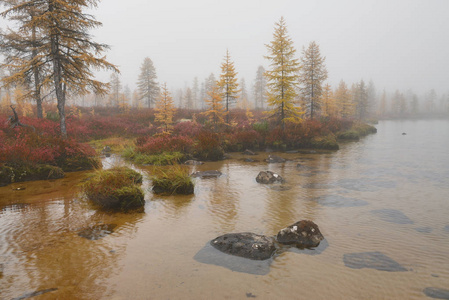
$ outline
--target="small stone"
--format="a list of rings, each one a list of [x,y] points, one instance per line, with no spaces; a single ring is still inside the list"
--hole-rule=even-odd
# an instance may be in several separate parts
[[[218,250],[225,253],[254,260],[265,260],[271,258],[276,249],[273,239],[265,236],[247,232],[242,233],[232,233],[223,235],[216,238],[209,243]]]
[[[256,153],[248,149],[246,149],[243,153],[243,155],[256,155]]]
[[[187,160],[187,161],[183,163],[186,165],[203,165],[204,163],[200,161],[194,160]]]
[[[266,162],[271,163],[282,163],[286,161],[285,159],[280,157],[276,155],[269,155],[267,159],[266,158]]]
[[[295,245],[300,248],[317,247],[324,238],[320,231],[318,227],[314,222],[307,220],[302,220],[279,231],[276,237],[277,241],[282,244],[291,245]]]
[[[197,171],[191,174],[191,176],[197,178],[195,177],[206,178],[216,178],[221,176],[223,174],[219,171],[215,170],[210,170],[206,171]]]
[[[270,171],[262,171],[257,175],[256,180],[256,182],[264,184],[281,183],[285,182],[284,181],[284,179],[279,175]]]

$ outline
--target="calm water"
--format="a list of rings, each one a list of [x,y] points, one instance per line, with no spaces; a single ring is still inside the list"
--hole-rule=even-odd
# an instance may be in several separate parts
[[[77,186],[85,177],[87,173],[72,173],[62,180],[20,183],[0,188],[0,270],[3,265],[3,275],[0,279],[0,299],[10,299],[46,289],[58,289],[41,295],[35,299],[245,299],[255,296],[259,299],[427,299],[422,290],[427,287],[449,288],[449,121],[384,121],[377,124],[378,132],[356,143],[344,144],[338,152],[304,154],[298,153],[277,153],[291,160],[281,164],[268,164],[262,161],[269,155],[263,152],[254,158],[262,162],[241,162],[242,155],[234,154],[233,159],[202,165],[191,170],[219,170],[225,175],[216,179],[195,179],[195,196],[158,197],[147,191],[145,212],[129,214],[95,212],[79,195]],[[224,233],[249,231],[269,235],[301,219],[309,219],[318,224],[326,240],[317,251],[287,251],[266,262],[255,262],[218,254],[206,246],[208,241]],[[375,251],[383,253],[401,265],[407,271],[389,272],[367,268],[355,269],[345,266],[344,254]],[[117,224],[113,233],[97,240],[89,240],[77,235],[81,229],[100,224]],[[266,186],[256,183],[255,176],[262,170],[271,170],[283,176],[287,182],[284,186]],[[136,168],[147,175],[150,168]],[[149,184],[146,180],[143,188],[148,189]],[[18,186],[26,190],[15,191]]]

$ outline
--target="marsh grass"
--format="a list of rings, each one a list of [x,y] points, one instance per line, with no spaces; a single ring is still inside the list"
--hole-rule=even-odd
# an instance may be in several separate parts
[[[151,179],[153,183],[153,192],[157,194],[184,194],[186,195],[194,193],[194,185],[192,179],[189,175],[189,168],[181,165],[172,165],[174,166],[162,167],[154,167],[152,174]]]
[[[164,152],[160,154],[149,155],[138,152],[132,147],[127,147],[122,153],[122,157],[128,160],[130,160],[137,164],[146,165],[162,166],[178,164],[182,161],[186,159],[186,157],[183,153],[177,152]]]
[[[143,191],[138,184],[141,184],[143,179],[141,174],[127,167],[116,167],[106,170],[97,170],[82,186],[83,192],[90,201],[96,205],[104,209],[112,209],[127,210],[143,206],[145,204]]]

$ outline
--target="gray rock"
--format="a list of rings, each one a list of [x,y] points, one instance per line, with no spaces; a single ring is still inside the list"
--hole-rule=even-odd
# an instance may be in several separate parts
[[[318,227],[314,222],[307,220],[302,220],[279,231],[276,237],[277,241],[282,244],[292,245],[293,244],[300,248],[317,247],[324,238],[320,231]]]
[[[248,149],[247,149],[241,154],[248,155],[256,155],[256,153]]]
[[[257,175],[256,180],[256,182],[264,184],[281,183],[285,182],[284,181],[284,179],[279,175],[270,171],[262,171]]]
[[[432,287],[428,287],[423,290],[423,291],[425,295],[432,298],[441,299],[449,299],[449,290],[445,289],[438,288]]]
[[[345,266],[350,268],[357,269],[368,268],[383,271],[393,272],[404,271],[408,270],[402,266],[397,262],[380,252],[364,252],[362,253],[356,253],[344,254],[343,258]]]
[[[203,165],[204,163],[200,161],[194,160],[187,160],[187,161],[183,163],[186,165]]]
[[[80,236],[90,240],[96,240],[100,239],[113,232],[113,229],[118,225],[114,224],[99,224],[101,225],[96,225],[90,226],[81,230],[78,234]]]
[[[276,249],[273,238],[248,232],[242,233],[232,233],[223,235],[216,238],[210,242],[213,247],[225,253],[229,254],[254,260],[265,260],[271,258]]]
[[[204,178],[216,178],[222,175],[223,174],[219,171],[215,170],[210,170],[206,171],[197,171],[191,174],[191,176],[197,178],[197,177]]]
[[[107,157],[110,157],[111,155],[111,151],[112,151],[110,147],[109,146],[105,146],[102,150],[101,153]]]
[[[285,159],[280,157],[276,155],[269,155],[267,159],[266,158],[266,162],[271,163],[282,163],[286,161]]]

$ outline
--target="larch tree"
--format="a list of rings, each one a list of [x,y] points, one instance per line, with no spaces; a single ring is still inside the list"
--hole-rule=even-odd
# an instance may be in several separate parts
[[[271,116],[277,118],[280,126],[284,131],[286,122],[300,122],[303,113],[300,108],[296,106],[295,99],[297,96],[298,81],[299,77],[298,73],[300,69],[299,61],[295,57],[296,50],[291,39],[288,35],[286,24],[283,16],[275,26],[275,31],[273,35],[273,40],[270,44],[266,45],[269,53],[266,57],[270,62],[270,69],[265,74],[267,81],[267,97],[268,104],[272,109],[268,112]]]
[[[386,115],[387,111],[387,99],[386,92],[384,89],[381,97],[380,100],[379,108],[379,112],[378,112],[381,117],[384,117]]]
[[[322,91],[322,84],[328,78],[328,73],[325,64],[325,57],[321,57],[319,46],[313,40],[309,45],[307,49],[303,49],[301,59],[300,80],[300,94],[303,100],[306,104],[310,119],[313,119],[316,114],[320,111],[321,107],[320,98]]]
[[[187,87],[185,91],[184,96],[185,103],[184,104],[186,109],[194,109],[193,99],[193,95],[192,90],[190,87]]]
[[[253,90],[255,105],[256,109],[264,109],[264,105],[266,100],[266,84],[267,84],[265,76],[265,70],[263,66],[259,66],[256,73],[256,77],[254,83]]]
[[[217,131],[218,126],[225,123],[224,119],[228,112],[226,112],[223,106],[222,101],[221,94],[218,86],[214,86],[208,93],[208,97],[206,97],[205,102],[208,107],[207,111],[203,112],[202,114],[207,116],[210,122],[214,127]]]
[[[23,26],[29,24],[35,16],[38,16],[41,12],[37,11],[35,7],[26,7],[13,14],[9,14],[9,19],[16,22],[19,27],[15,30],[8,28],[4,33],[0,31],[0,52],[5,56],[5,63],[0,67],[12,70],[12,75],[5,78],[1,81],[6,85],[10,85],[19,84],[25,87],[26,90],[22,97],[35,99],[37,108],[37,118],[43,118],[42,100],[43,102],[42,90],[44,89],[42,79],[42,72],[48,72],[48,67],[44,63],[44,58],[40,53],[40,48],[43,48],[45,38],[35,24],[27,27]],[[17,5],[17,1],[13,0],[4,0],[4,5],[10,9]],[[4,12],[2,15],[7,18],[8,13]]]
[[[342,79],[339,84],[339,85],[335,91],[334,96],[336,102],[337,108],[337,110],[341,118],[351,118],[353,115],[354,110],[354,106],[352,102],[352,98],[349,90],[346,84]]]
[[[192,91],[193,105],[192,109],[196,109],[198,108],[200,92],[199,83],[198,77],[195,77],[193,81]]]
[[[140,74],[138,78],[137,85],[140,95],[141,99],[146,103],[148,108],[151,108],[151,104],[154,103],[159,94],[159,86],[156,80],[157,80],[156,70],[152,61],[150,58],[146,57],[144,60],[140,69]]]
[[[238,108],[245,109],[245,110],[250,108],[250,107],[247,90],[246,89],[246,83],[244,78],[243,77],[240,81],[239,86],[240,84],[240,92],[239,99]]]
[[[225,56],[224,61],[221,66],[221,71],[220,78],[218,82],[218,86],[220,89],[223,101],[224,101],[225,105],[226,112],[228,112],[230,104],[234,103],[238,97],[240,92],[239,87],[237,80],[237,73],[235,70],[234,62],[233,62],[230,57],[228,49]],[[229,123],[229,113],[226,116],[226,122]]]
[[[109,100],[108,102],[110,106],[114,107],[118,107],[120,102],[120,97],[122,89],[122,86],[120,78],[117,73],[112,73],[110,78],[109,87]]]
[[[368,113],[369,106],[368,97],[368,93],[367,88],[365,83],[362,79],[358,84],[355,85],[354,94],[354,101],[356,113],[356,117],[360,120],[364,120],[367,117]]]
[[[322,116],[327,117],[335,117],[336,115],[336,108],[332,90],[331,85],[327,84],[323,87],[320,100],[321,104],[321,110]]]
[[[50,82],[56,96],[60,122],[60,131],[63,138],[67,137],[65,106],[67,94],[85,94],[92,90],[98,94],[105,94],[108,90],[108,84],[94,79],[93,69],[106,69],[119,71],[114,65],[106,61],[105,57],[100,55],[109,48],[107,45],[94,42],[88,31],[102,25],[91,15],[83,11],[97,6],[98,0],[24,0],[15,2],[13,6],[3,12],[3,16],[11,18],[30,10],[40,12],[21,24],[21,31],[32,32],[34,27],[43,38],[40,42],[38,54],[50,72],[39,79],[43,85]],[[16,72],[25,72],[33,64],[33,60],[21,66]]]
[[[166,83],[163,84],[158,101],[156,102],[155,113],[155,122],[160,124],[163,128],[165,132],[169,132],[173,126],[173,118],[176,111],[173,100],[169,91],[168,91]]]

